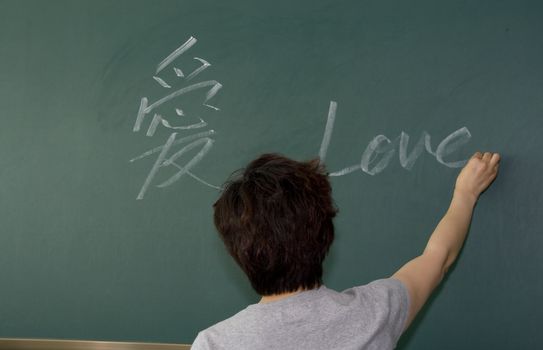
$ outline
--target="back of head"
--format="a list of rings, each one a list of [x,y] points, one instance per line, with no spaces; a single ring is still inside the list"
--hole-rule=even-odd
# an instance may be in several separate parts
[[[333,204],[330,184],[324,168],[317,159],[305,162],[298,162],[276,154],[264,154],[250,163],[246,169],[233,175],[226,184],[220,197],[214,205],[214,222],[229,252],[246,274],[256,292],[262,295],[272,295],[320,286],[322,282],[322,263],[334,238],[333,218],[337,211]]]

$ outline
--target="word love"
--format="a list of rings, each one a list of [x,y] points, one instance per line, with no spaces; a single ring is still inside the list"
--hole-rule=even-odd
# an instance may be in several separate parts
[[[444,158],[449,156],[470,140],[471,136],[469,131],[466,127],[462,127],[444,138],[437,146],[434,151],[431,144],[431,137],[427,132],[423,132],[409,153],[408,148],[410,140],[410,136],[406,133],[402,131],[399,137],[391,140],[384,135],[378,135],[370,141],[362,155],[359,163],[328,174],[331,176],[342,176],[353,172],[359,170],[370,175],[375,175],[383,171],[389,164],[398,149],[399,162],[401,166],[407,170],[411,169],[424,150],[431,155],[441,164],[450,168],[456,168],[463,167],[468,160],[448,161]],[[337,103],[331,100],[326,126],[319,153],[319,158],[324,162],[331,139],[337,108]]]

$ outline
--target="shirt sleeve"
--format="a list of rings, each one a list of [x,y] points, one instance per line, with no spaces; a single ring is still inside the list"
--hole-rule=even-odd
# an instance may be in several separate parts
[[[389,336],[394,344],[398,341],[404,329],[409,310],[409,295],[407,289],[402,282],[397,279],[392,278],[388,278],[375,281],[367,285],[375,294],[376,300],[380,305],[381,310],[383,311],[386,322],[384,329]]]

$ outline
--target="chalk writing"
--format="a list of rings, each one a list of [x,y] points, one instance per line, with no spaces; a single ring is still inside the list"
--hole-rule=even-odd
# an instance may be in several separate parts
[[[215,141],[211,136],[215,134],[214,129],[179,138],[179,132],[190,131],[207,127],[208,123],[198,116],[190,116],[198,122],[179,124],[168,117],[169,113],[159,110],[163,105],[184,95],[193,94],[199,91],[205,92],[201,106],[213,111],[219,111],[219,108],[210,104],[210,100],[217,94],[222,87],[220,83],[214,80],[207,80],[184,86],[151,103],[147,97],[142,97],[132,132],[140,132],[147,116],[152,114],[146,133],[146,137],[154,137],[158,127],[172,131],[164,144],[146,151],[130,160],[131,163],[153,155],[157,156],[137,196],[138,201],[143,199],[150,186],[162,168],[171,167],[175,168],[176,172],[168,178],[155,186],[161,188],[171,186],[186,174],[203,185],[218,189],[219,187],[211,184],[202,179],[191,171],[204,157],[211,149]],[[197,38],[190,37],[187,41],[172,52],[157,65],[153,79],[161,87],[165,89],[171,89],[174,84],[157,75],[170,65],[197,43]],[[212,64],[200,57],[193,57],[200,65],[187,75],[179,67],[172,67],[176,79],[181,79],[185,83],[195,78]],[[196,149],[200,149],[189,161],[182,165],[178,164],[180,157]],[[174,106],[174,119],[188,117],[181,106]],[[181,147],[177,151],[174,147]]]
[[[329,176],[342,176],[360,170],[365,173],[371,175],[375,175],[381,173],[389,164],[398,147],[399,161],[401,166],[407,170],[411,170],[417,160],[425,149],[430,155],[434,156],[439,163],[451,168],[457,168],[462,167],[466,164],[467,160],[463,160],[448,162],[443,159],[450,155],[470,140],[471,134],[467,127],[462,127],[449,135],[439,143],[439,144],[434,152],[431,147],[431,136],[425,131],[422,132],[420,137],[415,145],[409,154],[407,150],[410,138],[408,134],[402,131],[399,137],[391,140],[384,135],[377,135],[369,142],[361,157],[360,162],[337,171],[331,172]],[[324,163],[331,139],[334,125],[336,119],[337,103],[331,100],[328,114],[327,121],[319,153],[320,160]]]

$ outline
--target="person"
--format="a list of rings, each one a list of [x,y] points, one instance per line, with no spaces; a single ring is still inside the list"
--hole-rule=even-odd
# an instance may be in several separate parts
[[[262,298],[259,303],[251,305],[233,316],[199,333],[192,346],[192,350],[215,349],[312,349],[393,349],[403,331],[407,329],[417,314],[458,256],[467,234],[474,207],[479,196],[497,177],[500,154],[476,152],[457,177],[450,206],[430,237],[422,254],[408,262],[390,277],[339,292],[326,288],[322,281],[322,264],[334,237],[333,219],[337,212],[332,200],[330,184],[323,165],[317,160],[298,162],[276,154],[265,154],[251,162],[244,171],[234,174],[226,184],[219,198],[214,205],[214,223],[228,251],[248,277],[253,288]]]

